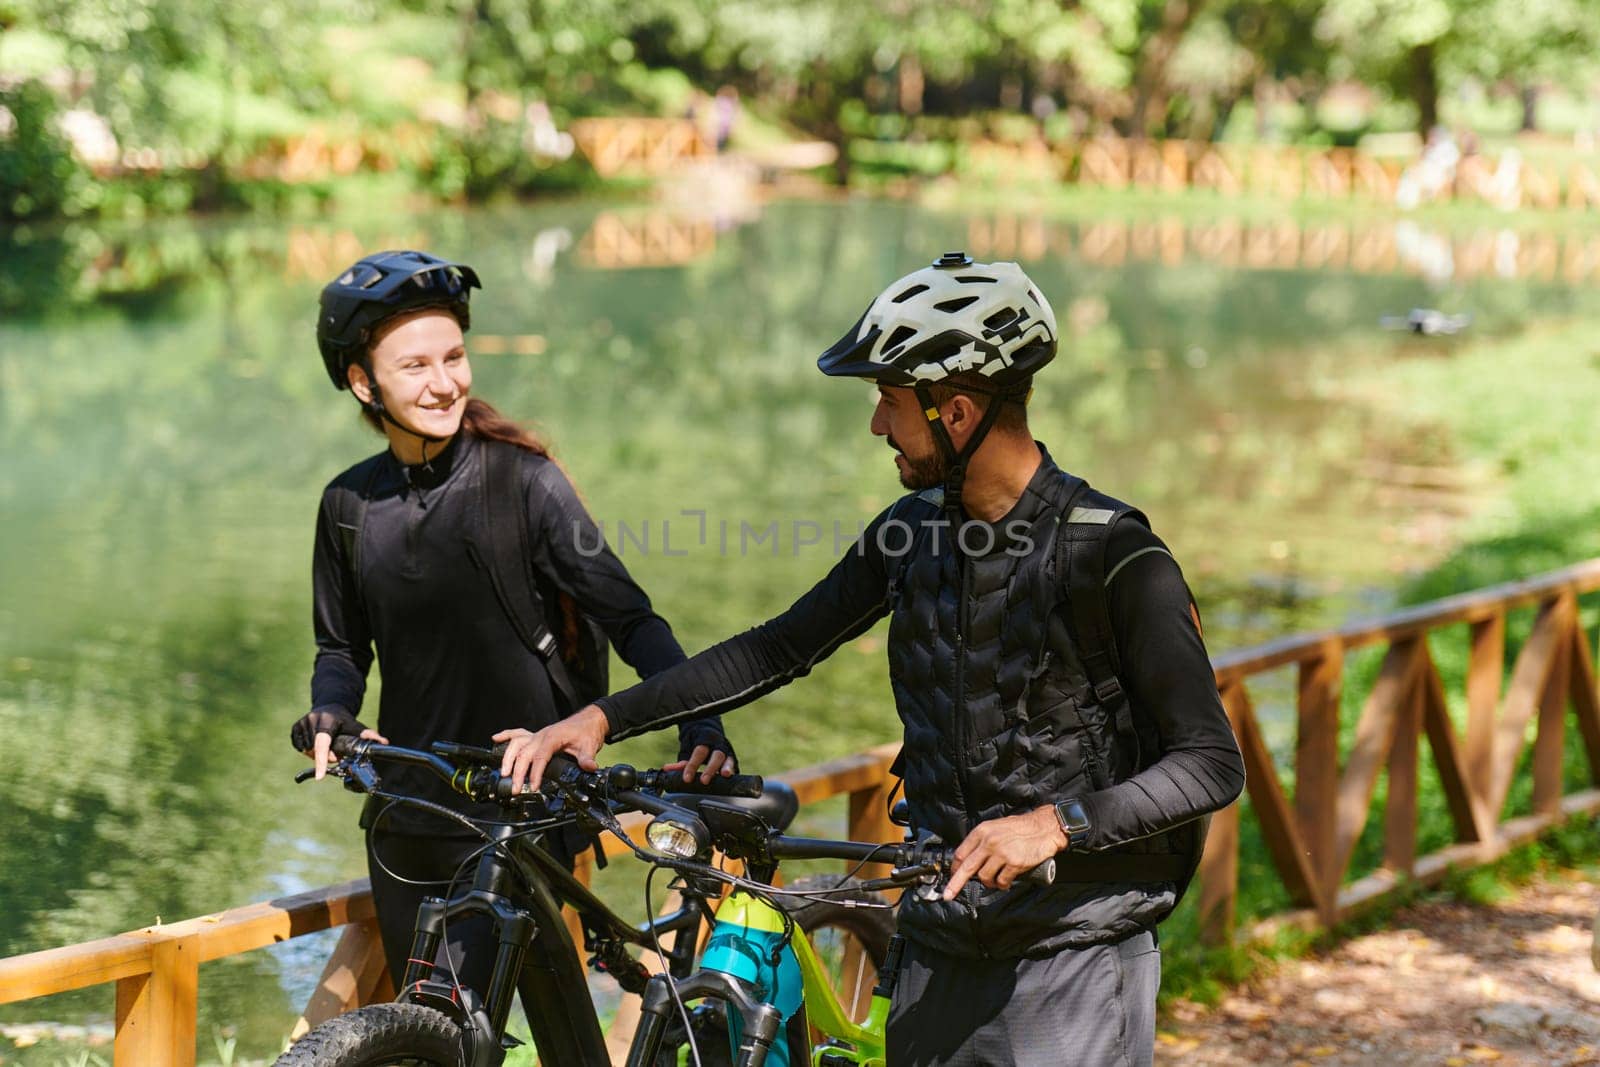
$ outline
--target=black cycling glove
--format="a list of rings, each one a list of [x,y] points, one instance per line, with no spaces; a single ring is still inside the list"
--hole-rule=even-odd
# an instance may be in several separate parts
[[[295,722],[291,728],[291,743],[298,751],[309,752],[313,750],[316,734],[325,732],[337,737],[343,735],[358,736],[367,728],[342,706],[332,705],[313,710]]]
[[[699,745],[705,745],[713,752],[723,752],[731,763],[737,766],[737,756],[731,743],[720,727],[720,719],[694,720],[683,724],[679,729],[679,747],[678,760],[687,761]]]

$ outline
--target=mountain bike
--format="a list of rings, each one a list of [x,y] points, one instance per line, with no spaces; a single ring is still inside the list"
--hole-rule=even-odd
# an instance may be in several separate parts
[[[690,1035],[702,1035],[722,1024],[725,1036],[717,1045],[691,1044],[686,1059],[699,1067],[779,1067],[885,1067],[885,1030],[905,942],[894,932],[889,902],[877,891],[896,887],[934,895],[949,877],[955,852],[934,837],[911,836],[899,845],[788,837],[755,812],[712,799],[700,799],[695,806],[714,846],[726,857],[745,861],[746,876],[735,876],[709,862],[709,846],[691,858],[656,857],[652,862],[677,872],[679,888],[706,896],[719,882],[735,886],[717,911],[717,922],[693,976],[665,973],[651,978],[643,997],[642,1017],[627,1059],[628,1067],[652,1067],[660,1062],[664,1041],[675,1018]],[[831,859],[892,865],[889,875],[872,879],[830,878],[821,883],[802,880],[782,889],[774,885],[780,859]],[[842,960],[818,951],[801,916],[809,909],[825,909],[830,920],[814,928],[848,930],[859,942],[853,968],[847,952]],[[1055,878],[1055,861],[1049,860],[1022,876],[1022,880],[1049,885]],[[868,999],[862,982],[868,961],[876,974]],[[892,818],[907,826],[902,801]]]
[[[427,810],[470,828],[485,840],[443,897],[427,897],[419,912],[407,967],[395,1003],[367,1006],[327,1021],[307,1033],[281,1056],[276,1067],[497,1067],[517,1041],[505,1032],[518,980],[530,1019],[537,1017],[541,1057],[548,1063],[581,1067],[610,1063],[575,946],[559,911],[563,902],[572,906],[581,920],[590,967],[613,976],[625,992],[643,993],[650,974],[627,947],[660,953],[669,974],[690,974],[717,894],[684,893],[679,909],[636,926],[618,916],[537,843],[546,835],[574,826],[592,835],[603,829],[627,837],[616,815],[628,811],[649,812],[669,837],[686,835],[695,854],[709,837],[692,809],[697,791],[723,796],[722,803],[748,804],[765,819],[787,826],[799,805],[791,789],[748,775],[714,779],[709,785],[683,781],[680,774],[619,765],[587,773],[566,759],[557,762],[540,791],[515,793],[499,772],[499,751],[443,742],[424,751],[343,737],[336,739],[333,773],[350,790]],[[494,971],[481,992],[458,981],[450,958],[437,962],[448,923],[478,915],[490,917],[495,933]],[[384,763],[426,768],[471,800],[498,802],[506,816],[498,821],[474,820],[430,801],[385,790],[378,768]],[[539,938],[545,971],[532,981],[523,971],[534,938]],[[693,1036],[669,1032],[663,1037],[661,1063],[676,1063],[675,1048]]]

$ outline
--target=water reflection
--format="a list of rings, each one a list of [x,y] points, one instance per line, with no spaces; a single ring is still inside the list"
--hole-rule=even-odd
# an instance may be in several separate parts
[[[1395,574],[1437,555],[1477,482],[1456,476],[1447,445],[1377,421],[1343,387],[1363,365],[1404,353],[1413,342],[1377,331],[1378,313],[1431,295],[1423,278],[1359,271],[1367,239],[1231,227],[1076,229],[1038,244],[1002,243],[1002,224],[884,203],[780,203],[739,227],[638,208],[569,205],[301,224],[171,222],[125,231],[73,227],[0,247],[0,444],[14,460],[0,469],[0,743],[20,757],[0,780],[0,953],[19,952],[213,910],[360,873],[352,804],[336,790],[293,789],[286,726],[302,709],[310,657],[308,551],[318,490],[334,473],[379,446],[328,384],[311,342],[316,288],[369,248],[420,245],[471,261],[487,283],[473,315],[478,392],[547,432],[599,519],[634,526],[702,512],[709,529],[809,522],[853,528],[898,493],[889,453],[867,436],[868,390],[819,378],[813,362],[889,278],[963,243],[983,255],[1019,255],[1062,312],[1064,356],[1039,385],[1033,421],[1061,463],[1145,507],[1184,561],[1205,605],[1212,643],[1223,648],[1371,607]],[[627,559],[691,649],[780,610],[828,565],[835,547],[827,534],[817,544],[733,555],[685,537],[683,555],[636,551]],[[876,632],[731,725],[749,765],[772,770],[857,749],[895,734]],[[261,1055],[286,1029],[311,966],[302,954],[257,953],[206,972],[206,1021],[241,1025],[240,1054]],[[1502,332],[1593,298],[1544,267],[1514,283],[1468,276],[1458,248],[1452,296]],[[106,1010],[104,991],[0,1010],[10,1020],[41,1009],[80,1020]],[[1406,479],[1440,488],[1423,508],[1390,493]],[[662,755],[661,743],[643,738],[621,754],[640,761]],[[1517,251],[1518,262],[1568,263],[1560,243],[1553,257]]]
[[[1177,217],[1143,221],[1107,220],[1081,223],[1059,222],[1014,215],[970,218],[966,240],[974,255],[1035,260],[1056,256],[1075,257],[1097,265],[1119,266],[1131,261],[1154,261],[1173,267],[1196,259],[1232,269],[1263,270],[1350,271],[1363,274],[1413,274],[1437,283],[1486,277],[1506,280],[1529,279],[1579,285],[1600,279],[1600,234],[1584,229],[1524,234],[1508,227],[1482,227],[1462,233],[1427,227],[1411,219],[1304,223],[1290,219],[1254,223],[1231,217],[1196,224]]]

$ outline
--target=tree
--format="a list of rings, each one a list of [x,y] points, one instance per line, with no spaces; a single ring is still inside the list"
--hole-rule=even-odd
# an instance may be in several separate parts
[[[1523,87],[1547,78],[1574,80],[1593,68],[1592,56],[1600,39],[1600,5],[1591,0],[1327,0],[1316,28],[1322,40],[1337,47],[1356,76],[1389,87],[1397,96],[1411,100],[1417,108],[1419,130],[1425,132],[1438,123],[1440,94],[1444,86],[1469,76]]]

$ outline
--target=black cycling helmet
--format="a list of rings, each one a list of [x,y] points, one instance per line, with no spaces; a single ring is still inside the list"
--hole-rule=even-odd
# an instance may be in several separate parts
[[[348,388],[347,367],[365,360],[375,327],[403,312],[436,307],[452,312],[465,332],[470,326],[469,295],[472,288],[482,288],[474,269],[420,251],[383,251],[360,259],[321,291],[317,333],[319,348],[329,376],[338,389]]]

